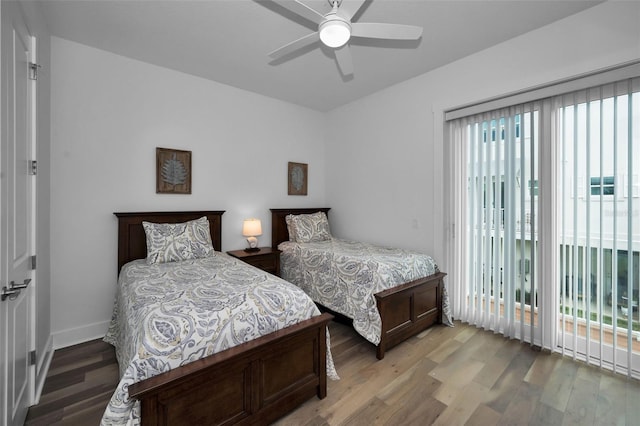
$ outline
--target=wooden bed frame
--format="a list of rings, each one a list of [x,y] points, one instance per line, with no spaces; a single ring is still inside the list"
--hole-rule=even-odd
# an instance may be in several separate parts
[[[433,275],[402,284],[375,294],[378,309],[382,323],[381,338],[377,348],[377,359],[384,359],[385,351],[426,329],[432,325],[442,323],[442,297],[443,279],[447,273],[439,272]],[[322,211],[328,214],[329,208],[299,208],[295,209],[271,209],[272,215],[272,245],[275,249],[282,241],[289,241],[289,237],[285,219],[288,214],[309,214]],[[338,319],[341,315],[323,307],[323,309],[328,310]]]
[[[268,424],[288,413],[313,396],[323,399],[327,393],[326,372],[326,327],[332,316],[325,313],[289,327],[131,385],[127,388],[130,396],[141,401],[141,425],[250,424]],[[141,221],[163,223],[178,223],[206,216],[210,223],[210,230],[214,247],[217,251],[221,251],[221,217],[224,211],[193,211],[179,212],[114,213],[118,218],[118,272],[127,261],[146,257],[146,240]]]

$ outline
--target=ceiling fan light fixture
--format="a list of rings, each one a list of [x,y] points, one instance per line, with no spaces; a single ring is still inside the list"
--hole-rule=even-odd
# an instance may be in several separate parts
[[[348,22],[337,17],[332,18],[334,19],[328,19],[320,25],[319,32],[319,36],[322,43],[331,48],[337,48],[342,46],[347,43],[351,35],[351,27]]]
[[[335,50],[332,53],[343,76],[353,75],[353,67],[351,50],[347,44],[352,35],[359,39],[418,40],[422,36],[423,28],[411,25],[365,22],[352,23],[351,19],[357,14],[368,0],[327,0],[333,9],[329,13],[323,14],[308,6],[301,0],[271,0],[294,13],[318,25],[317,31],[289,43],[270,53],[269,57],[278,60],[298,49],[316,44],[319,39],[326,46]],[[347,6],[343,9],[339,8],[346,2]]]

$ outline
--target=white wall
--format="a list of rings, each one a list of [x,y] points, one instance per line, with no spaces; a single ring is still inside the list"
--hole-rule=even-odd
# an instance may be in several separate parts
[[[640,58],[640,2],[607,2],[580,13],[382,91],[328,113],[326,153],[327,179],[326,183],[327,205],[332,207],[331,216],[332,233],[339,236],[416,249],[432,254],[444,270],[444,245],[445,225],[449,222],[444,216],[445,142],[443,136],[443,111],[452,108]]]
[[[259,239],[261,245],[270,245],[270,208],[325,205],[324,114],[238,89],[126,58],[58,38],[52,38],[51,50],[52,70],[51,164],[52,324],[55,348],[103,336],[110,318],[117,277],[116,252],[117,221],[112,212],[217,209],[224,210],[222,239],[223,251],[247,246],[241,234],[242,219],[253,216],[262,219],[264,235]],[[192,150],[192,195],[155,194],[155,147]],[[309,163],[309,196],[287,196],[287,161]]]

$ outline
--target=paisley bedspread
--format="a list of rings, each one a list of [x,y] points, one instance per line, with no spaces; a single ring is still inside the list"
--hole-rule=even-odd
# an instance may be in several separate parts
[[[199,259],[148,265],[145,260],[132,261],[122,268],[111,323],[105,341],[115,346],[120,369],[120,381],[103,416],[102,425],[140,424],[139,403],[128,398],[128,385],[286,327],[320,314],[312,300],[297,287],[283,280],[237,260],[223,253],[216,252],[214,256]],[[337,379],[329,346],[327,346],[327,373],[330,378]]]
[[[281,275],[284,279],[297,285],[302,289],[316,302],[353,320],[353,328],[374,345],[380,344],[381,321],[377,308],[374,294],[397,285],[435,274],[438,270],[438,266],[430,256],[412,251],[395,248],[382,247],[364,243],[331,238],[331,240],[305,243],[283,242],[278,247],[281,251]],[[443,323],[451,325],[446,289],[443,293]]]

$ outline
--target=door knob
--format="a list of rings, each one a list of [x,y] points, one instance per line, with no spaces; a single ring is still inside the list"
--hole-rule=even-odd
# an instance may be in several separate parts
[[[21,290],[26,288],[30,284],[31,280],[30,278],[24,280],[22,284],[17,284],[12,280],[9,287],[4,286],[0,295],[0,300],[3,301],[7,299],[13,300],[20,294]]]
[[[17,284],[13,281],[10,282],[10,290],[19,290],[24,289],[28,286],[31,281],[30,277],[29,279],[25,279],[22,284]]]
[[[1,295],[0,296],[0,300],[3,301],[7,299],[8,298],[11,300],[13,300],[18,296],[21,291],[20,289],[10,289],[5,286],[2,289]]]

